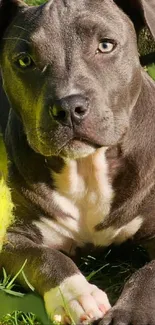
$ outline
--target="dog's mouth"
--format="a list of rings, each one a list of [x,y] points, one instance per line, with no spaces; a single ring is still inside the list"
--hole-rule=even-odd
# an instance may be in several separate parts
[[[36,142],[38,151],[42,154],[46,156],[52,156],[52,155],[61,157],[65,157],[73,159],[85,157],[94,152],[102,147],[107,147],[117,144],[124,132],[118,132],[121,130],[114,130],[113,125],[109,127],[97,128],[90,124],[89,127],[90,128],[84,127],[79,130],[66,128],[55,128],[54,132],[53,129],[48,132],[41,129],[41,131],[37,133],[38,139],[39,139],[39,143]],[[36,148],[36,146],[33,145],[33,148]]]
[[[78,138],[79,137],[75,137],[71,140],[69,141],[73,143],[76,145],[76,144],[81,145],[79,144],[84,145],[85,145],[93,147],[96,149],[100,148],[102,146],[99,144],[94,142],[96,141],[93,141],[87,138],[82,137]]]
[[[102,147],[103,146],[87,138],[83,137],[75,137],[71,139],[61,147],[58,154],[61,156],[69,157],[74,158],[78,158],[86,156],[89,154],[93,153],[95,150]]]

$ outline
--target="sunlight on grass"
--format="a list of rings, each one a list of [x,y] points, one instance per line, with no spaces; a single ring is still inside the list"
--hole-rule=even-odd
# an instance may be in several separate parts
[[[30,313],[25,314],[19,311],[16,311],[12,314],[8,314],[2,319],[0,324],[3,325],[42,325],[41,323],[34,314]]]
[[[48,0],[25,0],[25,2],[29,5],[40,5]]]
[[[155,80],[155,64],[153,64],[149,66],[147,70],[150,76]]]

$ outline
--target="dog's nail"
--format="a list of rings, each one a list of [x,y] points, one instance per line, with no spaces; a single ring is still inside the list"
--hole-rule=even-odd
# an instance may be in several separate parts
[[[87,314],[83,314],[80,319],[81,322],[88,321],[90,319],[88,315]]]
[[[89,311],[88,315],[90,319],[93,319],[94,317],[91,311],[90,313]]]
[[[103,305],[99,305],[100,312],[101,310],[104,314],[106,311],[106,309],[104,305],[102,304]]]
[[[103,312],[104,315],[106,313],[108,309],[106,308],[104,304],[100,304],[102,305],[99,305],[99,309],[102,313]]]

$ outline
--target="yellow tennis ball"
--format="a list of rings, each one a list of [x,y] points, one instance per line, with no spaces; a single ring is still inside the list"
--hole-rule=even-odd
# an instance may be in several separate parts
[[[11,198],[11,193],[6,181],[7,179],[7,157],[2,137],[0,134],[0,249],[1,251],[4,241],[5,243],[6,237],[6,232],[8,227],[10,226],[14,219],[13,212],[13,204]]]
[[[13,204],[11,198],[11,194],[9,189],[3,177],[1,177],[0,182],[0,251],[2,248],[3,244],[5,241],[7,228],[10,226],[14,219],[13,212]]]

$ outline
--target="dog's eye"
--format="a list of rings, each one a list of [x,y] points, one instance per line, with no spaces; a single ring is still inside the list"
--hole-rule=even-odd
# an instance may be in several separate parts
[[[29,55],[25,54],[26,55],[22,54],[24,55],[20,55],[20,57],[18,57],[17,62],[18,66],[23,69],[25,69],[31,67],[33,65],[33,61]]]
[[[99,44],[97,51],[97,53],[109,53],[113,51],[116,45],[114,41],[106,39],[104,40],[102,40]]]

